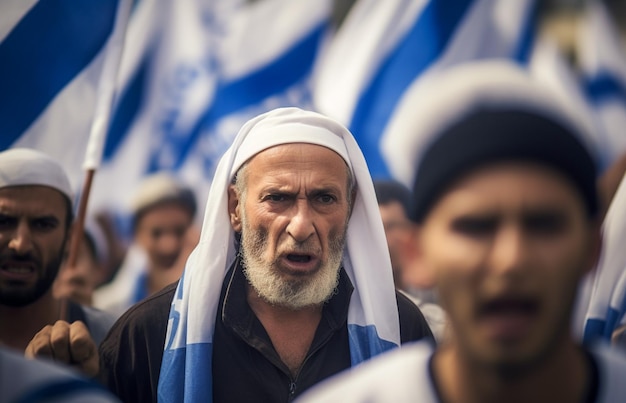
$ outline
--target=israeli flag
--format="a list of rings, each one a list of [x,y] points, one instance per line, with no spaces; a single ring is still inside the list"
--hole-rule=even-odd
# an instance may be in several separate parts
[[[316,109],[349,126],[364,152],[372,176],[401,178],[406,162],[398,161],[397,151],[402,149],[410,129],[401,133],[387,133],[386,128],[396,112],[402,108],[406,93],[427,72],[472,60],[490,58],[507,58],[526,63],[535,30],[535,0],[510,1],[488,0],[393,0],[389,1],[357,0],[317,67],[314,90],[314,101]],[[411,112],[415,116],[419,108],[416,104]]]
[[[126,80],[107,139],[104,153],[105,163],[98,182],[114,184],[119,193],[128,195],[125,200],[118,199],[118,208],[124,209],[136,183],[146,174],[161,170],[172,171],[195,188],[200,205],[204,203],[217,162],[230,144],[242,124],[251,117],[279,106],[293,105],[310,108],[311,100],[309,81],[313,65],[328,27],[331,4],[331,0],[266,0],[258,2],[239,0],[196,0],[176,1],[157,0],[139,4],[129,30],[127,46],[138,48],[133,60],[122,64],[122,74]],[[100,186],[93,197],[106,199],[110,186]]]
[[[569,109],[571,116],[578,119],[578,124],[583,130],[581,139],[594,156],[599,170],[606,168],[606,157],[608,152],[606,135],[600,127],[600,123],[591,104],[589,104],[584,85],[569,63],[565,59],[564,55],[556,43],[546,36],[535,41],[529,61],[528,68],[531,74],[557,97],[564,108]]]
[[[623,241],[626,237],[626,212],[624,208],[626,201],[626,176],[622,181],[612,201],[603,224],[603,248],[599,263],[596,269],[587,280],[588,284],[586,291],[589,297],[585,300],[586,306],[586,312],[583,331],[583,342],[592,342],[598,339],[609,341],[614,330],[620,325],[626,323],[626,255],[624,251]]]
[[[626,151],[626,134],[623,129],[626,125],[626,53],[617,28],[602,1],[590,1],[579,34],[578,51],[582,73],[588,99],[596,115],[606,140],[606,154],[604,164],[608,165]]]
[[[60,162],[68,173],[74,189],[78,189],[84,175],[82,169],[90,133],[94,121],[100,93],[111,77],[104,77],[105,72],[115,70],[105,67],[113,44],[119,45],[124,40],[118,36],[123,34],[131,4],[125,0],[110,0],[79,2],[68,0],[7,0],[0,5],[0,103],[0,150],[15,147],[25,147],[41,150]]]
[[[606,168],[626,151],[626,136],[623,132],[623,128],[626,123],[626,56],[617,30],[610,16],[602,2],[593,0],[588,6],[584,20],[580,30],[578,53],[583,74],[582,79],[589,106],[593,114],[597,131],[602,141],[602,168]],[[623,179],[603,221],[603,251],[597,267],[585,280],[581,286],[574,318],[574,331],[585,343],[600,339],[609,342],[614,329],[624,322],[624,314],[626,310],[626,256],[623,252],[623,242],[626,237],[626,218],[623,207],[626,202],[626,184]]]

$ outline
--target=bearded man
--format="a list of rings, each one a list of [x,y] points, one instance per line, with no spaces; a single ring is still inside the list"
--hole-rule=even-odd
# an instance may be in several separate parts
[[[43,153],[29,149],[15,148],[0,153],[0,343],[22,352],[31,357],[44,356],[76,367],[92,377],[98,373],[97,343],[101,341],[115,320],[106,313],[54,297],[52,290],[52,285],[57,276],[71,235],[73,218],[72,207],[72,193],[68,177],[59,163]]]
[[[395,293],[384,232],[372,183],[362,154],[349,130],[325,116],[295,108],[279,108],[246,122],[221,160],[211,185],[199,244],[189,257],[182,280],[132,308],[117,322],[101,347],[102,381],[124,401],[158,401],[287,402],[321,380],[405,342],[425,338],[434,340],[421,312],[405,297]]]

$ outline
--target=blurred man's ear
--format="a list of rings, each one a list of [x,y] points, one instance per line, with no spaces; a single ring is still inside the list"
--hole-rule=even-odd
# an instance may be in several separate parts
[[[406,286],[418,288],[431,288],[434,284],[434,278],[433,274],[424,260],[420,244],[421,238],[421,227],[416,224],[412,224],[410,231],[410,235],[406,237],[400,249],[400,263],[403,268],[403,282]]]

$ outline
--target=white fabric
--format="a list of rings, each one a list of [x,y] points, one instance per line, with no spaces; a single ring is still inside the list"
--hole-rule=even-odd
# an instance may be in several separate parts
[[[603,246],[600,258],[597,267],[590,275],[586,277],[583,286],[584,293],[579,295],[578,318],[582,312],[584,316],[584,323],[577,322],[575,331],[583,331],[584,341],[590,341],[596,338],[602,338],[606,341],[610,341],[611,336],[616,327],[623,323],[626,307],[626,253],[624,253],[624,241],[626,237],[626,211],[624,207],[626,200],[626,175],[621,182],[607,212],[602,228]]]
[[[299,403],[333,402],[352,403],[360,402],[365,403],[387,402],[402,403],[416,402],[425,403],[438,403],[439,399],[436,394],[428,368],[428,364],[433,352],[431,345],[424,342],[417,342],[378,357],[353,370],[344,372],[314,387],[295,401]],[[623,375],[626,371],[626,357],[620,352],[603,345],[597,345],[591,351],[599,368],[599,382],[596,403],[612,403],[624,401],[626,394],[626,384],[623,380]]]
[[[570,104],[562,104],[553,91],[522,67],[504,59],[469,62],[427,74],[413,84],[407,91],[400,106],[387,127],[386,135],[382,142],[383,153],[395,158],[388,158],[390,171],[397,178],[408,186],[412,186],[416,172],[415,168],[428,145],[433,141],[435,135],[478,108],[523,105],[527,108],[549,115],[582,136],[581,140],[587,142],[593,129],[588,121],[580,117]],[[419,120],[415,116],[415,110],[419,110]]]
[[[349,223],[343,265],[354,287],[348,315],[348,325],[375,326],[378,338],[396,345],[400,344],[399,325],[392,273],[385,235],[371,178],[364,158],[357,144],[349,131],[335,121],[316,113],[294,108],[279,108],[248,121],[239,132],[232,145],[219,162],[208,197],[204,221],[199,243],[188,259],[186,268],[172,304],[166,339],[166,356],[170,352],[196,344],[211,343],[218,302],[224,276],[236,257],[234,234],[229,220],[227,204],[227,189],[239,167],[252,156],[265,149],[280,144],[302,142],[326,146],[344,157],[353,172],[357,187],[353,210]],[[169,401],[161,395],[161,385],[167,377],[174,380],[176,375],[169,372],[179,370],[162,367],[158,398]],[[207,374],[197,374],[193,371],[185,371],[184,380],[185,384],[194,382],[193,378],[206,379]],[[187,363],[193,359],[188,356]]]
[[[71,202],[73,199],[73,194],[69,179],[61,165],[56,161],[44,153],[32,149],[22,148],[13,148],[0,153],[0,188],[14,186],[38,185],[51,187],[65,195]]]

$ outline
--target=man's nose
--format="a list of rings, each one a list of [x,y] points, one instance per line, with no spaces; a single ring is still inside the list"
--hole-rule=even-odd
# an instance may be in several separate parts
[[[526,240],[522,229],[514,225],[508,225],[498,231],[493,241],[490,255],[490,266],[493,270],[501,272],[515,272],[524,266],[524,262],[528,257],[526,247]]]
[[[305,242],[315,231],[313,216],[313,213],[309,205],[308,200],[298,199],[295,204],[292,217],[291,217],[286,229],[289,235],[297,242]]]
[[[31,251],[32,247],[32,235],[28,223],[20,222],[15,229],[12,235],[12,237],[9,243],[9,248],[16,252],[18,254],[25,254]]]

